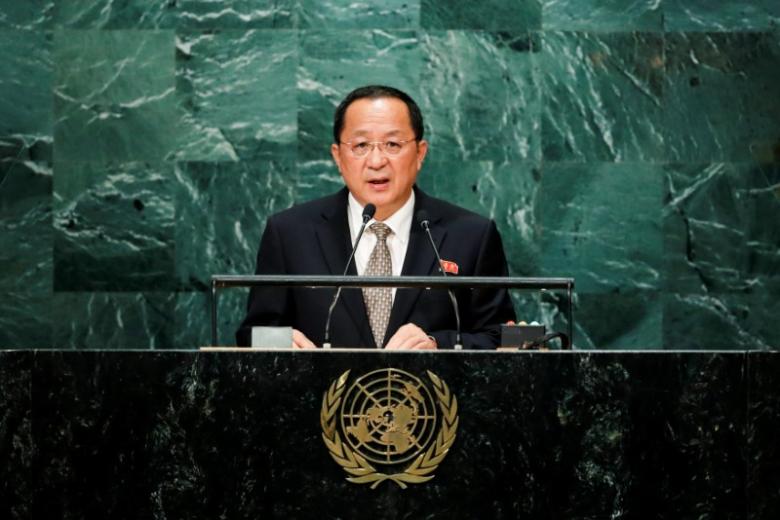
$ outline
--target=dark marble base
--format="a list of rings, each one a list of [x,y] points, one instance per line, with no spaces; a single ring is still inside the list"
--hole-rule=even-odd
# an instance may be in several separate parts
[[[777,518],[780,510],[777,480],[780,457],[775,441],[780,421],[780,355],[774,353],[714,352],[688,353],[497,353],[281,352],[245,353],[42,351],[0,352],[0,517],[13,519],[312,518],[644,518]],[[348,368],[354,376],[390,366],[422,376],[430,369],[446,381],[458,400],[460,421],[457,439],[432,481],[403,490],[390,481],[375,488],[346,482],[344,472],[331,458],[323,443],[319,418],[323,392]]]

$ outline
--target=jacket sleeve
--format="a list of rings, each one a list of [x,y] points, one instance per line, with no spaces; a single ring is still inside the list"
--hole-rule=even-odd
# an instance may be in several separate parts
[[[290,289],[282,287],[253,287],[250,291],[247,303],[247,313],[236,333],[237,346],[251,346],[251,331],[253,326],[283,326],[291,324],[292,317]],[[261,241],[257,256],[255,274],[259,275],[268,274],[286,274],[286,267],[283,243],[273,216],[267,222]]]

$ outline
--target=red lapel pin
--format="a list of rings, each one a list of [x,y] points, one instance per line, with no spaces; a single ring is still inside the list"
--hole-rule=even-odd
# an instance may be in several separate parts
[[[442,270],[446,273],[457,275],[459,270],[458,265],[454,262],[446,260],[441,260],[441,264]]]

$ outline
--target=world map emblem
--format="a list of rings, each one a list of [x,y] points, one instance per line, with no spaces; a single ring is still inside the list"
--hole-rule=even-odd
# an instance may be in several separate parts
[[[347,481],[358,484],[371,484],[371,489],[388,480],[394,482],[402,488],[429,481],[454,442],[458,428],[457,400],[444,381],[431,371],[427,372],[427,382],[401,369],[387,368],[366,373],[349,384],[349,369],[333,382],[323,396],[321,415],[324,442],[332,457],[348,474]]]

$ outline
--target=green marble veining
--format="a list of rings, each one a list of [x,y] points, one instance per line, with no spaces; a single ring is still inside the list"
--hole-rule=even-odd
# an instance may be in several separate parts
[[[320,0],[298,0],[296,9],[297,19],[297,26],[304,29],[338,28],[343,29],[369,29],[373,28],[392,29],[414,28],[419,27],[420,13],[420,0],[388,0],[381,2],[356,2],[352,0],[331,0],[324,2]]]
[[[298,160],[322,160],[330,157],[329,147],[333,140],[332,133],[333,112],[343,96],[357,85],[368,84],[388,84],[406,91],[413,97],[419,98],[419,72],[422,60],[417,33],[413,31],[353,30],[313,30],[300,33],[300,62],[297,78],[298,100]]]
[[[538,199],[537,216],[541,230],[541,274],[552,276],[561,273],[567,273],[575,278],[577,293],[602,293],[651,290],[658,290],[662,287],[663,241],[661,221],[661,203],[663,192],[661,167],[648,164],[595,163],[548,164],[542,171],[541,194]]]
[[[56,143],[55,152],[57,160],[121,161],[139,159],[146,160],[163,159],[171,150],[175,141],[174,34],[166,31],[72,31],[64,30],[55,32],[54,134]]]
[[[430,151],[418,181],[422,189],[495,219],[504,239],[511,275],[576,277],[576,345],[581,348],[780,348],[780,338],[771,326],[779,295],[780,241],[778,234],[780,139],[780,3],[773,0],[490,0],[486,2],[421,0],[363,3],[340,0],[178,0],[170,3],[147,0],[0,1],[0,319],[2,340],[21,347],[97,345],[107,337],[140,348],[193,347],[209,340],[206,291],[210,274],[251,272],[265,219],[277,210],[339,190],[343,184],[329,155],[333,109],[347,91],[364,83],[386,83],[408,91],[423,108]],[[560,330],[567,325],[561,295],[514,294],[518,314]],[[151,306],[139,294],[165,302],[160,324],[145,327],[141,336],[114,329],[120,318]],[[220,340],[229,343],[243,307],[240,297],[227,295]],[[111,300],[125,310],[88,325],[97,303]],[[78,293],[69,318],[54,317],[57,298]]]
[[[295,189],[296,197],[296,201],[303,202],[328,194],[333,193],[343,188],[344,184],[336,166],[331,158],[301,162],[297,164],[297,172],[298,180]]]
[[[664,12],[664,25],[666,30],[673,31],[716,31],[720,32],[735,31],[746,31],[776,29],[780,23],[780,4],[775,0],[662,0],[662,8]]]
[[[664,335],[665,317],[661,292],[656,290],[631,290],[606,293],[590,293],[578,294],[574,308],[575,322],[574,334],[577,348],[585,349],[657,349],[661,346],[670,349],[684,348],[677,343],[675,335],[670,335],[668,344]],[[702,337],[690,340],[701,346]],[[560,324],[556,330],[565,330]]]
[[[41,297],[51,295],[53,262],[52,255],[52,131],[51,92],[52,83],[51,36],[43,32],[0,29],[0,60],[3,64],[3,72],[0,76],[0,292],[19,291],[2,304],[2,326],[5,337],[24,338],[24,330],[41,317],[32,312],[36,305],[28,306],[27,301],[39,302]],[[38,25],[31,13],[23,9],[0,16],[6,22]],[[41,346],[40,336],[31,332],[29,338]],[[25,302],[13,309],[12,301]],[[31,312],[31,316],[23,316],[24,312]]]
[[[489,160],[504,162],[540,158],[539,114],[541,110],[538,65],[538,38],[523,32],[501,33],[454,31],[431,31],[422,37],[421,45],[424,58],[420,81],[422,88],[419,103],[424,114],[431,147],[430,157],[436,159]]]
[[[660,34],[642,33],[620,33],[600,34],[545,31],[542,37],[543,78],[541,84],[543,103],[542,137],[544,159],[555,161],[629,161],[660,162],[663,157],[663,133],[661,129],[663,118],[663,40]]]
[[[542,0],[542,28],[546,30],[585,31],[605,32],[612,31],[618,32],[633,31],[662,31],[664,16],[663,4],[665,0]]]
[[[194,348],[211,345],[211,304],[209,292],[180,292],[175,295],[174,322],[175,328],[172,339],[171,344],[164,346],[179,349],[185,344],[189,348]],[[228,289],[219,291],[217,308],[218,322],[218,345],[232,345],[236,343],[235,332],[240,325],[245,313],[248,294],[248,289]]]
[[[163,2],[152,0],[135,0],[130,2],[118,0],[62,0],[54,2],[53,16],[55,25],[59,27],[77,29],[101,29],[164,28],[174,26],[175,22],[176,5],[182,2]]]
[[[52,290],[52,247],[53,241],[52,218],[52,173],[50,164],[30,161],[9,160],[3,159],[0,163],[0,291],[17,291],[34,295],[50,295]]]
[[[181,161],[253,161],[289,155],[294,156],[296,152],[297,116],[296,90],[297,36],[294,31],[249,30],[245,31],[228,30],[215,33],[178,33],[176,42],[177,90],[182,115],[179,132],[179,143],[175,158]]]
[[[90,162],[59,162],[55,164],[54,185],[54,231],[55,291],[157,290],[174,289],[174,213],[172,189],[173,165],[166,163],[127,163],[113,165]]]
[[[51,348],[52,330],[52,316],[53,306],[51,293],[47,294],[37,294],[33,291],[22,290],[15,292],[0,291],[0,348],[8,349],[41,348]]]
[[[21,31],[0,29],[0,58],[3,64],[3,72],[0,76],[0,139],[18,135],[46,136],[50,138],[52,133],[51,91],[52,85],[52,39],[50,34],[38,31]]]
[[[780,286],[774,283],[774,287],[747,294],[719,294],[697,293],[687,294],[665,293],[663,304],[663,343],[667,348],[686,349],[701,349],[704,344],[706,348],[721,349],[772,349],[777,350],[780,343],[780,333],[777,326],[777,318],[780,308],[777,296]]]
[[[182,0],[170,1],[148,0],[68,0],[55,2],[54,19],[57,26],[81,29],[129,29],[182,28],[205,29],[228,28],[261,28],[292,27],[294,0],[225,0],[217,2],[210,0]]]
[[[0,8],[0,30],[4,29],[37,30],[49,28],[52,21],[52,14],[55,4],[55,0],[27,0],[22,2],[18,2],[10,0],[5,0]]]
[[[664,211],[664,226],[666,289],[675,292],[700,293],[724,292],[749,293],[780,286],[780,228],[777,224],[780,210],[780,167],[767,165],[761,166],[750,163],[717,163],[704,165],[670,165],[666,167],[667,183],[667,202]]]
[[[179,288],[204,291],[210,287],[211,274],[245,274],[254,272],[257,249],[267,216],[293,205],[295,198],[295,169],[293,164],[280,162],[234,163],[183,163],[176,168],[174,199],[176,210],[175,226],[176,276]]]
[[[481,2],[476,2],[469,0],[421,0],[421,26],[426,29],[512,30],[535,30],[540,28],[542,13],[541,0],[485,0]]]
[[[675,33],[666,35],[666,64],[664,133],[667,144],[665,157],[667,161],[694,162],[743,161],[780,161],[780,96],[777,89],[780,83],[780,39],[777,32],[761,33]]]
[[[178,8],[177,21],[177,27],[205,29],[222,28],[288,28],[292,26],[293,20],[293,10],[296,2],[292,0],[231,0],[216,2],[209,0],[181,0],[176,3]]]
[[[172,293],[156,292],[57,292],[51,302],[52,312],[52,344],[54,348],[69,349],[149,349],[174,347],[174,337],[176,296]]]

